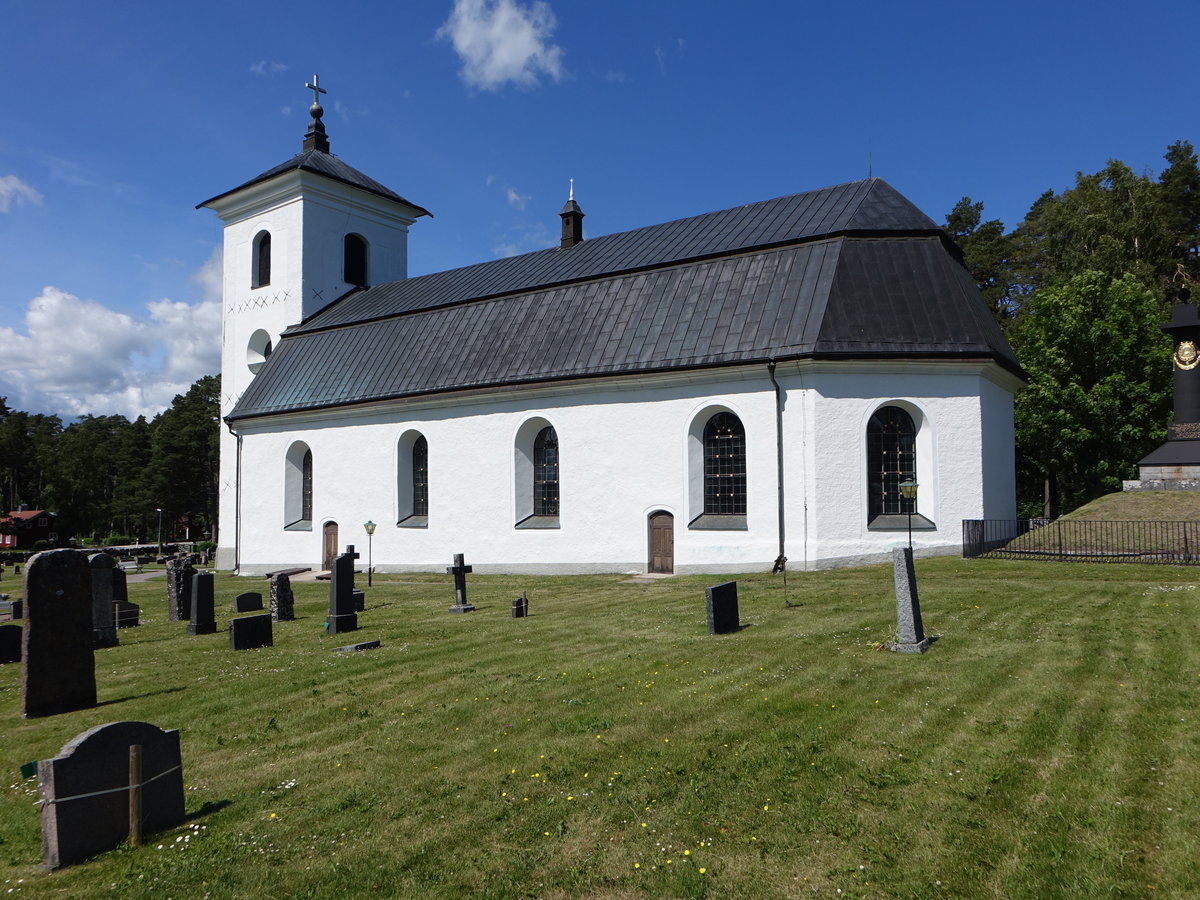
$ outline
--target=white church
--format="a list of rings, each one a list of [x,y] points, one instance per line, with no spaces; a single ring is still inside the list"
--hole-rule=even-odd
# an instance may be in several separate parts
[[[884,559],[910,536],[918,554],[958,552],[964,518],[1015,518],[1013,395],[1023,385],[1021,369],[948,236],[886,182],[873,178],[599,237],[584,237],[580,206],[567,200],[559,247],[408,279],[407,230],[430,213],[331,155],[318,101],[300,154],[205,203],[224,223],[223,386],[218,566],[249,576],[292,567],[325,569],[347,543],[357,547],[379,572],[444,570],[458,552],[480,573],[710,573],[819,568]],[[916,480],[916,500],[902,498],[898,485]]]

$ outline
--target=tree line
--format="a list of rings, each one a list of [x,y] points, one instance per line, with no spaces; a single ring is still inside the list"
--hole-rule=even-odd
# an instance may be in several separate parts
[[[59,417],[11,410],[0,396],[0,515],[24,506],[56,512],[60,543],[72,538],[86,543],[121,538],[140,543],[156,542],[161,517],[164,541],[209,539],[216,532],[217,510],[220,376],[205,376],[194,383],[185,395],[176,395],[169,408],[148,421],[143,415],[132,422],[122,415],[98,416],[86,415],[64,426]]]
[[[1061,192],[1047,191],[1032,204],[1023,221],[1007,233],[999,220],[983,220],[984,204],[965,196],[947,216],[944,227],[962,249],[963,259],[1012,345],[1030,383],[1015,400],[1018,514],[1029,517],[1062,513],[1105,493],[1120,490],[1121,479],[1137,477],[1137,461],[1164,442],[1172,408],[1172,342],[1160,330],[1174,303],[1187,299],[1200,273],[1200,173],[1194,148],[1188,141],[1176,141],[1165,152],[1166,165],[1159,175],[1136,173],[1116,159],[1094,174],[1077,173],[1074,186]]]

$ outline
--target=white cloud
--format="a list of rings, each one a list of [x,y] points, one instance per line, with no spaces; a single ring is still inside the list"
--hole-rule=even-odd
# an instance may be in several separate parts
[[[250,66],[249,71],[254,74],[261,76],[278,74],[287,71],[289,67],[285,64],[279,63],[274,61],[260,60]]]
[[[531,198],[531,195],[522,195],[513,187],[506,188],[506,198],[510,205],[519,210],[524,210],[528,202]]]
[[[14,175],[0,176],[0,213],[7,213],[11,208],[21,206],[27,203],[36,205],[40,205],[43,199],[42,195],[35,189]]]
[[[557,22],[547,2],[537,0],[524,6],[514,0],[457,0],[448,19],[436,33],[436,37],[451,41],[463,64],[460,75],[468,86],[485,90],[497,90],[509,81],[524,88],[534,86],[543,74],[555,80],[563,79],[562,48],[549,42]]]
[[[544,223],[540,222],[528,225],[519,225],[497,239],[491,250],[498,257],[510,257],[533,251],[546,249],[557,245],[558,239],[552,235]]]
[[[48,286],[28,305],[23,321],[24,333],[8,327],[0,327],[0,396],[7,396],[9,408],[64,416],[120,414],[132,419],[141,414],[150,417],[168,407],[175,395],[185,393],[198,378],[220,371],[220,276],[219,251],[193,276],[204,288],[202,301],[191,304],[164,299],[146,304],[146,315],[136,317]]]

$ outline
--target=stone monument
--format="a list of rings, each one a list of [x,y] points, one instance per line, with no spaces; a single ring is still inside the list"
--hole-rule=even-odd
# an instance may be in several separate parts
[[[326,621],[327,633],[334,634],[358,630],[357,617],[354,607],[354,561],[359,558],[352,545],[348,545],[345,553],[338,555],[333,562],[331,575],[329,612]]]
[[[96,553],[88,557],[91,573],[93,632],[94,644],[95,648],[105,648],[119,645],[114,617],[114,574],[117,569],[116,559],[106,553]]]
[[[893,561],[897,619],[897,640],[887,646],[890,651],[905,653],[924,653],[929,647],[929,640],[925,637],[919,603],[912,552],[910,547],[895,547],[893,551]]]
[[[216,633],[214,591],[214,578],[212,572],[196,572],[192,579],[191,598],[191,618],[186,630],[189,635],[203,635]]]
[[[454,565],[446,569],[447,573],[454,576],[456,601],[454,605],[448,609],[450,613],[464,613],[477,609],[467,602],[466,575],[473,571],[473,567],[464,564],[464,554],[454,554]]]
[[[275,621],[289,621],[294,620],[294,597],[289,576],[283,573],[279,573],[271,576],[269,580],[269,600],[271,617]]]
[[[28,561],[24,578],[25,620],[22,637],[21,708],[23,718],[46,716],[95,706],[97,699],[93,638],[91,572],[86,553],[68,549],[38,552]]]

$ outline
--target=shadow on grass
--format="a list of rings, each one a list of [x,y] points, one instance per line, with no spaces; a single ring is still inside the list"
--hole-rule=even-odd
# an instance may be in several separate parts
[[[149,697],[180,692],[184,691],[185,687],[174,687],[121,698],[118,698],[97,702],[95,706],[99,707],[117,704],[131,700],[143,699]]]
[[[184,823],[189,822],[214,814],[233,804],[231,800],[226,799],[218,801],[210,801],[206,803],[193,812],[185,816]]]

